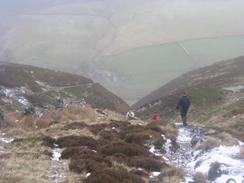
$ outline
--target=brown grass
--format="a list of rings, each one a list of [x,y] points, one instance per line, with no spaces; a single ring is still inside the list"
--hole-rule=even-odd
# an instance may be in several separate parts
[[[219,146],[221,143],[222,142],[218,139],[213,137],[208,137],[207,140],[197,147],[197,148],[202,150],[205,151],[206,151]]]
[[[140,177],[128,172],[127,171],[122,169],[118,170],[110,169],[102,169],[97,171],[96,171],[89,176],[85,181],[85,183],[142,183],[144,182]]]
[[[142,126],[131,126],[129,127],[128,127],[119,132],[119,138],[126,141],[130,143],[136,143],[140,145],[146,144],[150,139],[151,144],[152,143],[157,147],[155,148],[161,149],[163,146],[165,142],[165,140],[161,137],[161,133],[157,131],[159,130],[159,128],[157,127],[153,130],[150,128]]]
[[[50,120],[46,118],[43,118],[36,120],[36,128],[40,129],[49,127],[53,122],[54,121],[50,121]]]
[[[114,127],[120,129],[120,130],[125,128],[129,126],[131,126],[131,124],[130,123],[126,121],[112,120],[111,121],[109,124],[109,125],[111,128]]]
[[[149,173],[143,170],[133,169],[129,172],[136,175],[142,177],[148,178],[149,177]]]
[[[75,129],[82,129],[88,127],[88,125],[84,122],[75,122],[71,123],[65,126],[64,129],[64,130]]]
[[[89,125],[89,129],[94,135],[98,135],[99,131],[100,132],[108,126],[107,124],[95,124],[90,126]]]
[[[244,147],[242,147],[244,146],[240,147],[240,150],[239,155],[241,159],[244,159]]]
[[[5,116],[5,122],[6,126],[14,127],[18,127],[19,126],[18,122],[19,118],[20,120],[21,114],[17,112],[8,112],[10,113],[6,113]]]
[[[44,136],[42,139],[42,145],[47,146],[53,148],[55,143],[56,143],[56,139],[54,139],[48,136]]]
[[[1,182],[11,183],[11,182],[15,183],[17,182],[24,183],[41,182],[46,183],[50,182],[48,177],[47,176],[47,171],[50,167],[49,160],[30,158],[33,156],[29,155],[27,156],[15,157],[11,157],[7,159],[4,161],[4,165],[1,169],[0,174],[0,178]]]
[[[71,159],[71,161],[69,165],[70,170],[77,173],[88,172],[95,172],[93,171],[104,169],[109,167],[104,163],[102,162],[97,162],[96,160],[88,159]]]
[[[26,129],[36,129],[35,118],[31,115],[27,115],[29,116],[24,116],[23,118],[19,123],[21,127],[21,128]]]
[[[10,136],[14,136],[16,138],[24,136],[22,135],[26,135],[29,133],[27,132],[23,129],[19,128],[12,128],[8,130],[8,133]]]
[[[142,168],[150,172],[151,171],[156,171],[160,172],[162,168],[167,167],[166,163],[163,162],[159,159],[154,158],[150,157],[140,156],[135,156],[131,158],[128,158],[127,160],[127,164],[130,166],[138,168]]]
[[[108,130],[104,130],[99,133],[100,137],[101,137],[106,140],[115,140],[115,138],[117,134],[114,134],[116,133]]]
[[[146,149],[142,146],[141,146],[135,144],[131,144],[121,141],[116,141],[118,142],[113,142],[103,146],[100,148],[100,152],[103,154],[110,156],[110,155],[114,155],[119,153],[123,154],[127,156],[132,156],[145,155],[145,156],[149,154]]]
[[[207,181],[207,177],[203,174],[199,172],[196,172],[193,177],[194,183],[206,183]]]
[[[147,142],[150,138],[150,135],[148,134],[146,134],[142,132],[137,132],[139,133],[134,133],[133,135],[133,133],[128,135],[125,139],[126,142],[131,143],[140,144],[142,145],[146,143],[146,140]]]
[[[225,132],[223,132],[221,133],[216,135],[216,137],[217,137],[221,140],[221,144],[229,146],[236,145],[238,144],[238,141],[229,134]]]
[[[22,179],[27,182],[50,181],[45,172],[52,162],[50,158],[54,144],[58,144],[60,148],[66,148],[62,153],[62,161],[70,161],[69,167],[71,171],[66,179],[70,182],[107,182],[107,181],[127,183],[139,183],[144,181],[140,177],[148,180],[150,171],[163,171],[169,168],[165,163],[150,154],[144,144],[152,142],[162,147],[164,143],[161,133],[164,132],[167,136],[174,131],[168,127],[157,124],[141,125],[137,122],[132,125],[121,118],[117,120],[106,118],[100,121],[94,118],[94,110],[87,108],[84,109],[77,106],[73,106],[59,111],[52,110],[39,119],[28,119],[23,129],[13,129],[11,133],[15,136],[20,137],[11,146],[13,152],[9,158],[13,157],[22,160],[28,161],[28,163],[34,166],[33,163],[40,163],[41,168],[36,170],[41,176],[37,176],[33,179],[26,178]],[[166,175],[173,181],[179,174],[169,170]],[[93,173],[86,180],[82,180],[88,171]],[[24,131],[27,129],[32,129],[32,125],[36,125],[35,131],[31,130]],[[116,163],[124,164],[124,169],[116,165]],[[135,169],[142,167],[143,171]],[[30,168],[25,172],[32,172]],[[86,114],[86,110],[92,110]],[[22,174],[27,177],[26,173]]]
[[[96,153],[95,152],[87,148],[83,147],[70,147],[72,148],[67,148],[62,152],[61,157],[63,159],[73,158],[77,158],[81,156],[82,158],[82,155],[86,155],[88,154],[92,155]]]
[[[184,177],[185,175],[184,169],[176,167],[177,166],[170,166],[164,169],[163,170],[163,174],[164,174],[171,177],[179,177],[180,179]]]
[[[52,111],[53,113],[53,119],[54,121],[58,121],[62,123],[62,122],[77,121],[81,121],[79,120],[90,122],[96,121],[97,117],[95,110],[88,106],[84,107],[73,105],[72,105],[68,107],[63,109],[64,110],[57,110]]]
[[[180,181],[184,178],[185,174],[184,170],[180,168],[174,166],[170,166],[168,167],[163,169],[161,174],[159,175],[158,180],[157,182],[170,183],[177,183],[182,182]]]
[[[70,135],[72,136],[67,136],[59,138],[56,142],[61,148],[68,147],[83,146],[88,147],[92,149],[96,149],[97,145],[98,145],[97,141],[90,137],[84,136],[74,136]]]

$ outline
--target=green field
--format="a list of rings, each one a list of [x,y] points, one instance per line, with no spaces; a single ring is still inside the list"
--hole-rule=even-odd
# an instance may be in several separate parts
[[[105,63],[105,68],[119,74],[121,76],[115,83],[107,82],[102,82],[105,86],[126,100],[131,104],[147,94],[151,91],[161,86],[176,77],[188,71],[219,61],[244,55],[244,36],[242,37],[230,37],[207,39],[192,40],[175,43],[170,43],[161,45],[144,47],[130,50],[119,54],[107,57]]]

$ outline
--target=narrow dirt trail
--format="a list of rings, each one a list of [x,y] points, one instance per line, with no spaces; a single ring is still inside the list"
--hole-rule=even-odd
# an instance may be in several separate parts
[[[194,132],[194,130],[188,127],[183,127],[182,124],[178,123],[176,123],[176,125],[178,129],[178,134],[177,139],[176,141],[179,147],[178,148],[175,152],[168,150],[167,154],[166,154],[172,163],[174,163],[183,168],[186,168],[188,162],[192,160],[192,152],[193,150],[191,144],[192,137],[195,135]]]
[[[188,183],[193,181],[193,177],[196,172],[200,172],[204,175],[209,179],[213,176],[213,181],[216,183],[224,183],[230,178],[234,178],[236,181],[238,183],[242,181],[244,174],[244,161],[243,157],[240,157],[240,151],[244,146],[243,142],[237,140],[237,144],[228,146],[224,145],[217,146],[213,148],[206,150],[198,149],[197,146],[202,144],[206,141],[209,131],[204,129],[189,126],[184,128],[180,123],[175,123],[178,130],[177,142],[178,146],[177,151],[173,151],[169,148],[166,148],[166,156],[172,164],[182,168],[186,171],[186,174],[184,183]],[[220,166],[217,168],[213,168],[216,163]],[[210,171],[215,172],[215,174],[210,176]],[[219,175],[216,173],[220,171]]]
[[[61,183],[66,181],[67,179],[67,174],[69,171],[68,162],[65,160],[60,160],[60,154],[62,150],[57,148],[53,150],[53,155],[50,169],[48,171],[48,176],[51,182],[57,183]]]

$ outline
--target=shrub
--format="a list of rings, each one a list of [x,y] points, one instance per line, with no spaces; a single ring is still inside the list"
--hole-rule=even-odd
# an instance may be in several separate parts
[[[119,137],[129,143],[135,143],[140,145],[144,145],[149,139],[153,144],[155,144],[158,149],[161,149],[165,141],[161,136],[161,133],[147,128],[142,126],[131,126],[133,127],[128,127],[119,132]]]
[[[132,166],[138,168],[142,168],[148,171],[156,171],[160,172],[163,167],[168,166],[159,159],[154,158],[150,157],[140,156],[136,156],[132,158],[128,158],[127,164],[130,166]]]
[[[96,135],[100,132],[107,127],[107,124],[97,124],[89,126],[89,130],[94,134]]]
[[[128,127],[132,125],[128,122],[126,121],[121,121],[111,120],[111,123],[110,121],[109,125],[111,128],[114,127],[119,129],[123,129]]]
[[[92,149],[96,149],[97,145],[97,141],[90,137],[82,136],[68,136],[64,137],[58,138],[56,143],[62,148],[67,147],[84,146],[88,147]]]
[[[48,136],[44,136],[42,140],[42,145],[47,146],[53,148],[55,143],[56,143],[56,139],[54,139]]]
[[[160,127],[158,123],[154,122],[152,122],[150,123],[145,127],[151,130],[156,132],[163,133],[163,131],[161,127]]]
[[[76,152],[73,148],[73,151],[72,150],[61,155],[68,155],[72,157],[71,160],[69,167],[70,167],[70,170],[75,172],[80,173],[84,171],[88,172],[92,172],[98,169],[104,169],[112,166],[112,163],[104,156],[98,153],[92,151],[92,152],[87,149],[76,149]],[[71,154],[69,153],[74,152],[76,153],[75,154]]]
[[[126,142],[131,143],[141,144],[142,145],[146,143],[146,141],[150,139],[150,135],[142,133],[136,133],[132,134],[129,134],[125,139]]]
[[[74,122],[70,124],[69,124],[64,127],[65,130],[72,129],[82,129],[88,127],[88,125],[84,122]]]
[[[72,148],[67,148],[62,152],[61,157],[63,159],[73,158],[81,156],[85,154],[95,154],[95,152],[89,149],[82,147],[70,147]]]
[[[104,139],[108,140],[112,140],[114,138],[115,134],[111,131],[104,130],[100,132],[99,135]]]
[[[71,161],[69,165],[70,170],[77,173],[88,172],[94,172],[94,171],[103,169],[108,168],[106,165],[106,164],[98,162],[94,160],[90,159],[85,160],[83,159],[71,159]]]
[[[147,172],[143,170],[134,169],[129,172],[136,175],[137,175],[141,177],[149,177],[149,173],[147,173]]]
[[[115,142],[113,142],[107,145],[105,145],[100,148],[100,152],[103,154],[108,155],[112,155],[116,154],[121,153],[128,156],[134,156],[145,155],[149,154],[146,149],[142,146],[135,144],[130,144],[125,142],[119,141]]]
[[[85,181],[85,183],[144,183],[144,182],[140,177],[128,172],[125,170],[121,169],[117,170],[111,169],[102,169],[98,171],[96,171],[89,176]]]

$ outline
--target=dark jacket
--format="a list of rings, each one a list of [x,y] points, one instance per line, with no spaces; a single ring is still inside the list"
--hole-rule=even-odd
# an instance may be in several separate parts
[[[176,109],[179,110],[188,110],[189,106],[190,108],[191,103],[190,99],[185,95],[181,97],[178,102]]]

